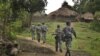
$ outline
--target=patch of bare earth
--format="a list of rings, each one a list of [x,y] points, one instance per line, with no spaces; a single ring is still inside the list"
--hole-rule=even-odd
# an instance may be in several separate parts
[[[17,55],[20,56],[65,56],[65,51],[62,52],[64,53],[56,52],[55,53],[55,49],[54,46],[48,45],[50,44],[46,44],[38,43],[35,39],[34,41],[30,39],[32,38],[25,38],[27,39],[21,38],[19,39],[18,40],[18,41],[20,45],[20,49],[23,50]],[[90,54],[86,52],[82,51],[71,51],[72,56],[90,56]]]

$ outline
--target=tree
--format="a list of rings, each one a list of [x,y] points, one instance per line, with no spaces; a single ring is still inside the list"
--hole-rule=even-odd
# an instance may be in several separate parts
[[[29,12],[30,16],[30,20],[28,22],[28,26],[27,24],[28,28],[31,24],[32,19],[33,17],[32,16],[34,12],[35,14],[35,12],[44,10],[45,4],[43,0],[39,0],[33,1],[35,0],[30,0],[26,2],[25,1],[23,8],[27,11]]]
[[[10,1],[8,0],[0,0],[0,13],[1,11],[0,16],[0,21],[1,27],[1,31],[0,31],[3,38],[6,39],[6,36],[9,36],[7,34],[9,31],[9,25],[8,27],[9,23],[9,18],[11,14],[10,7]]]
[[[99,31],[100,33],[100,22],[99,17],[100,19],[99,15],[100,17],[100,0],[81,0],[81,1],[78,5],[76,2],[74,7],[78,12],[82,13],[86,12],[90,12],[94,14],[94,18],[95,18],[91,25],[91,28],[96,31]],[[77,0],[77,1],[78,1],[79,0]]]
[[[96,11],[100,11],[100,5],[99,7],[100,1],[100,0],[73,0],[75,4],[74,8],[78,11],[83,12],[83,13],[86,12],[90,12],[94,14]],[[76,2],[75,3],[75,1],[76,1]],[[80,2],[79,3],[79,1],[80,1]]]
[[[27,18],[29,19],[28,23],[29,21],[28,25],[29,27],[32,17],[33,13],[35,13],[35,12],[44,10],[45,5],[46,7],[45,2],[47,1],[39,0],[0,0],[0,26],[1,26],[0,30],[0,34],[1,34],[3,38],[7,39],[7,38],[11,37],[12,32],[11,34],[12,27],[11,26],[12,22],[16,22],[16,21],[20,15],[20,14],[24,14],[24,12],[25,12],[29,13],[30,17],[31,18]],[[22,20],[21,17],[20,20]]]

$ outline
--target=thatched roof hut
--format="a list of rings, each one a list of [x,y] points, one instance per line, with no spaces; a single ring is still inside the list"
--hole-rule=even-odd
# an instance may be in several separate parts
[[[62,7],[55,11],[50,13],[48,16],[54,18],[60,18],[64,19],[65,17],[65,21],[67,19],[74,18],[75,20],[75,17],[79,14],[75,11],[74,10],[71,6],[69,6],[67,2],[64,2],[62,6]]]
[[[94,15],[92,13],[88,12],[87,12],[83,14],[82,14],[80,19],[82,20],[80,21],[89,22],[90,22],[94,20]]]
[[[74,11],[69,9],[70,8],[63,7],[61,8],[58,9],[58,10],[51,13],[48,15],[50,16],[54,15],[60,17],[58,16],[66,17],[73,16],[77,16],[77,12]]]
[[[84,20],[93,20],[94,18],[93,14],[89,12],[87,12],[85,13],[81,16]]]

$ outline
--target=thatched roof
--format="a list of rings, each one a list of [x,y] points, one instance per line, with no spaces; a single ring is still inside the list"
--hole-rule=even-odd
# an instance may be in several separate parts
[[[73,8],[66,3],[68,2],[64,2],[64,5],[63,3],[62,7],[55,11],[50,13],[49,16],[54,16],[52,15],[59,16],[65,16],[63,17],[72,16],[77,16],[78,13],[72,9]]]
[[[85,19],[88,19],[93,20],[94,18],[92,13],[88,12],[87,12],[85,13],[81,16],[81,17]]]

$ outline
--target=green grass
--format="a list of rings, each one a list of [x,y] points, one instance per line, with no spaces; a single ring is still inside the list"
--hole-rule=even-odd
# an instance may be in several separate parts
[[[92,55],[93,56],[100,56],[100,47],[99,49],[100,45],[100,33],[92,30],[88,27],[90,27],[90,23],[85,23],[80,22],[76,23],[73,23],[74,28],[76,31],[77,35],[77,39],[76,40],[73,36],[72,49],[73,50],[82,50],[86,51]],[[48,22],[46,23],[47,25],[49,30],[47,34],[47,43],[51,45],[55,45],[54,40],[55,42],[54,37],[53,35],[52,37],[52,33],[55,31],[56,27],[58,24],[61,25],[61,28],[64,28],[65,24],[64,22]],[[29,29],[26,30],[22,32],[24,33],[21,33],[21,35],[26,36],[31,36],[31,34],[29,30]],[[36,22],[33,24],[38,24]]]

